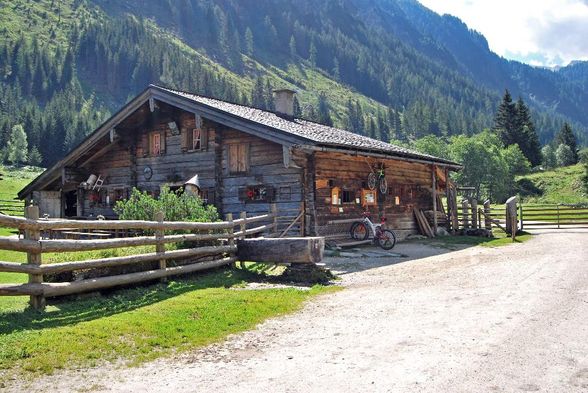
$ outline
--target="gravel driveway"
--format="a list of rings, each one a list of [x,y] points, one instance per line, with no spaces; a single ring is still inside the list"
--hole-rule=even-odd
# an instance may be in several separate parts
[[[343,291],[317,298],[296,314],[268,321],[252,331],[232,337],[224,343],[175,358],[156,361],[133,369],[100,369],[72,372],[35,381],[32,390],[74,390],[146,392],[332,392],[588,392],[588,230],[542,232],[527,243],[492,249],[476,247],[420,259],[378,258],[355,261],[349,258],[329,258],[329,265],[342,272]],[[399,244],[399,252],[411,255],[433,253],[431,249]]]

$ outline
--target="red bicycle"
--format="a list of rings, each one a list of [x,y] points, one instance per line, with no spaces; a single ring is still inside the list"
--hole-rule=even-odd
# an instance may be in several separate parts
[[[370,220],[371,214],[370,212],[365,212],[361,221],[353,222],[350,228],[350,234],[352,239],[364,241],[368,239],[371,232],[373,235],[373,242],[385,250],[390,250],[395,246],[396,240],[396,234],[391,230],[382,228],[386,221],[384,217],[381,218],[381,224],[375,224]]]

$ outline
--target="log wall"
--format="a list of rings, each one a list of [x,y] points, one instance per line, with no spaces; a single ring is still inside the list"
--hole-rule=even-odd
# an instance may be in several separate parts
[[[385,163],[385,171],[388,184],[388,193],[384,197],[378,192],[376,206],[365,207],[354,202],[337,205],[333,205],[330,200],[332,187],[338,187],[342,190],[352,191],[355,197],[361,198],[361,189],[367,189],[367,180],[370,172],[370,168],[364,157],[322,152],[316,154],[315,186],[316,194],[316,214],[317,224],[319,228],[326,225],[328,221],[361,218],[363,211],[371,211],[373,220],[378,221],[381,214],[387,218],[387,226],[395,231],[401,239],[412,233],[417,233],[417,227],[413,214],[413,208],[432,210],[431,179],[431,169],[430,165],[393,160],[378,160]],[[377,161],[370,159],[372,166]],[[396,197],[400,199],[396,205]]]

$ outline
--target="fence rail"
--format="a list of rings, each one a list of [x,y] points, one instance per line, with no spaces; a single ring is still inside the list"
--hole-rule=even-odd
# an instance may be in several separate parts
[[[153,221],[107,221],[103,220],[85,221],[54,219],[39,219],[38,206],[26,207],[24,218],[0,214],[0,226],[24,231],[25,238],[0,237],[0,249],[27,252],[27,264],[11,262],[0,261],[0,272],[20,273],[29,275],[29,282],[22,284],[0,284],[0,296],[31,296],[31,307],[41,309],[45,308],[45,298],[65,295],[158,279],[164,279],[169,276],[189,273],[226,265],[236,261],[236,251],[235,240],[258,234],[277,234],[278,219],[276,207],[272,205],[271,213],[250,217],[244,212],[235,220],[230,213],[222,222],[164,222],[162,212],[156,214]],[[73,252],[112,249],[123,247],[134,247],[146,245],[155,246],[155,252],[125,256],[49,264],[42,264],[42,254],[54,252]],[[83,270],[107,268],[143,264],[148,262],[159,262],[159,268],[142,271],[67,282],[44,282],[44,275]],[[151,233],[133,237],[86,240],[56,239],[42,239],[43,231],[73,230],[143,230]],[[213,243],[166,251],[165,244],[202,242]],[[166,266],[169,260],[182,261],[181,266]],[[190,233],[167,233],[171,231],[185,231]],[[248,228],[252,223],[257,225]]]
[[[550,205],[522,205],[520,209],[521,228],[530,227],[534,229],[547,229],[576,228],[588,228],[588,206],[584,205],[569,205],[554,204]]]
[[[12,200],[0,199],[0,213],[5,214],[20,215],[20,216],[24,215],[24,202],[17,200]]]

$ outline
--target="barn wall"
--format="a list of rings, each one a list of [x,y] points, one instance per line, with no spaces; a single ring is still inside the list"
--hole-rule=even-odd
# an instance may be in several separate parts
[[[371,211],[373,220],[379,220],[379,216],[383,214],[387,219],[387,227],[395,230],[401,239],[411,233],[417,233],[417,227],[413,213],[413,208],[432,210],[431,184],[432,180],[431,168],[429,165],[393,160],[380,160],[376,162],[384,162],[386,168],[385,172],[389,187],[387,195],[383,196],[378,193],[376,206],[365,207],[354,202],[340,205],[333,205],[330,200],[332,187],[353,191],[356,197],[361,197],[361,190],[367,188],[367,181],[370,170],[365,158],[348,155],[321,152],[316,154],[316,166],[315,177],[317,226],[320,235],[321,227],[327,225],[327,221],[356,218],[361,218],[363,211]],[[369,159],[370,164],[374,165],[376,159]],[[398,195],[400,204],[395,204]]]

